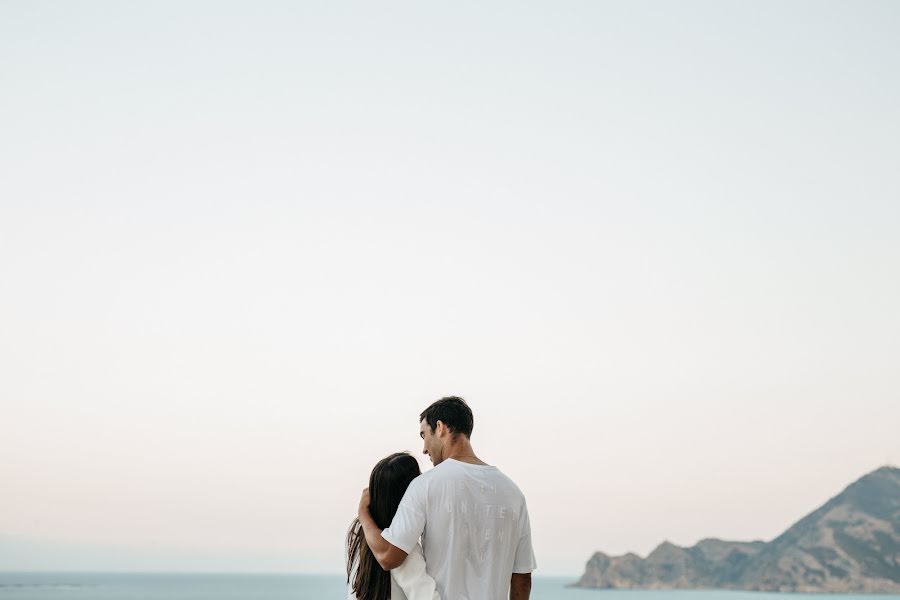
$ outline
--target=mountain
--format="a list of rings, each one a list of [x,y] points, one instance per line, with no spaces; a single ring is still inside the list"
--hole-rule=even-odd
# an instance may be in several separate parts
[[[588,561],[584,575],[573,586],[588,588],[696,589],[707,588],[789,592],[900,593],[900,469],[885,466],[864,476],[770,542],[732,542],[707,538],[687,549],[664,541],[645,558],[632,554],[614,557],[598,552]]]

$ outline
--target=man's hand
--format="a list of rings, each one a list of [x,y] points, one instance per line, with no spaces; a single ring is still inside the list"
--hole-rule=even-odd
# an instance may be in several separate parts
[[[369,514],[370,496],[368,488],[364,488],[360,501],[358,510],[358,514]]]
[[[388,571],[400,566],[407,557],[407,553],[386,541],[381,534],[382,530],[375,522],[369,510],[370,500],[369,491],[367,487],[362,493],[359,505],[358,515],[367,544],[370,550],[383,569]]]
[[[532,585],[531,578],[531,573],[519,574],[521,573],[513,573],[511,577],[509,597],[509,600],[529,600]]]

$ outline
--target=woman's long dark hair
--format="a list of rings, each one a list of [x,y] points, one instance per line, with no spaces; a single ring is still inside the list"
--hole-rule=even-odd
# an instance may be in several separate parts
[[[371,472],[369,483],[370,513],[378,527],[382,529],[389,527],[404,494],[411,481],[421,474],[418,463],[409,453],[402,452],[390,455],[378,462]],[[347,580],[358,600],[390,600],[391,585],[389,571],[384,571],[369,549],[358,517],[353,521],[347,536],[348,555],[347,564]]]

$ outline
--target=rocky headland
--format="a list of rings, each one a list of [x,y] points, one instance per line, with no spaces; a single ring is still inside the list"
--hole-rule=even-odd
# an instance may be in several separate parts
[[[588,561],[583,575],[574,587],[610,589],[724,589],[779,592],[900,593],[900,468],[883,467],[862,477],[819,508],[800,520],[772,541],[734,542],[706,538],[688,549],[664,541],[645,558],[633,554],[611,557],[599,551]]]

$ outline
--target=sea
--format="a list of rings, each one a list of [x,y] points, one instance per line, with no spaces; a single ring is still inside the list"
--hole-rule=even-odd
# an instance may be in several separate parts
[[[171,574],[36,573],[0,572],[0,600],[317,600],[346,600],[346,583],[341,575]],[[574,577],[535,577],[531,596],[532,600],[782,600],[795,596],[805,600],[899,600],[897,595],[795,594],[704,590],[700,591],[588,590],[568,588]]]

